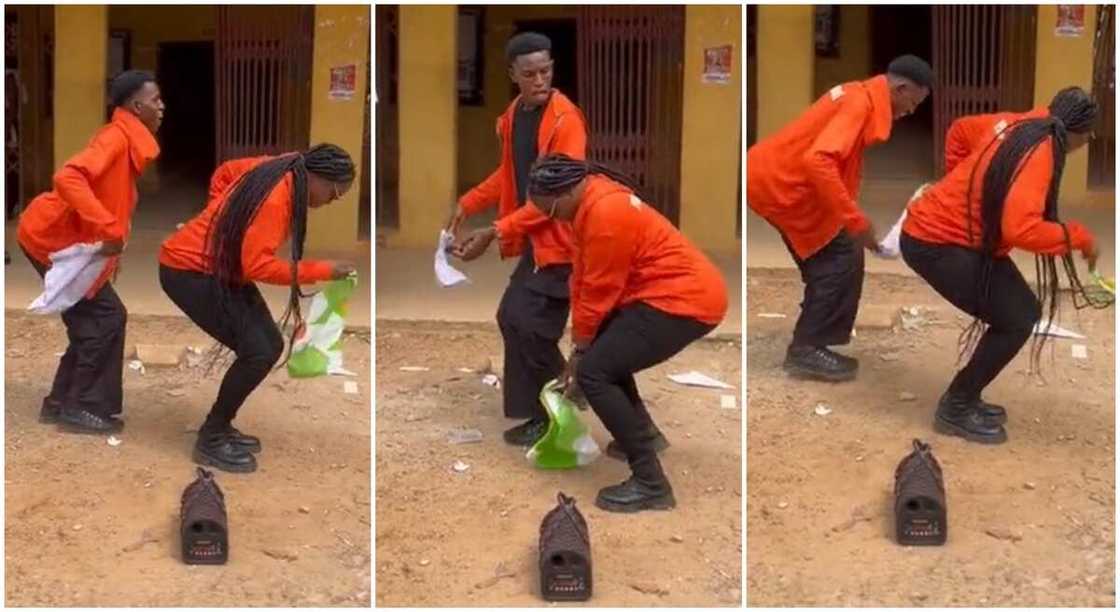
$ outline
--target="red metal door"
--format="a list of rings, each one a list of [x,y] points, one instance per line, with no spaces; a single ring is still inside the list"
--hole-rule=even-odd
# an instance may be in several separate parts
[[[939,176],[944,170],[944,136],[951,122],[961,116],[1002,111],[1025,111],[1033,106],[1037,8],[1030,6],[937,5],[933,7],[933,65],[936,77],[935,87],[932,93],[934,106],[934,156]]]
[[[1095,127],[1089,150],[1089,184],[1095,187],[1114,188],[1115,181],[1115,6],[1110,4],[1097,7],[1096,37],[1094,43],[1094,66],[1093,95],[1100,109],[1100,116]]]
[[[218,6],[215,50],[217,155],[218,163],[234,158],[306,149],[309,137],[312,49],[314,6]]]
[[[679,6],[596,6],[581,8],[578,23],[578,69],[581,106],[589,122],[589,158],[607,164],[630,175],[638,181],[650,202],[676,225],[679,221],[680,174],[683,79],[684,8]]]

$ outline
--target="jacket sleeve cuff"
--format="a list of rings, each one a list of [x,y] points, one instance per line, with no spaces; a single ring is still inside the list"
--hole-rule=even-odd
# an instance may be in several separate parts
[[[1073,250],[1080,251],[1085,250],[1093,246],[1095,242],[1094,237],[1090,231],[1080,223],[1073,221],[1066,224],[1070,237],[1070,242]]]
[[[325,282],[330,280],[333,275],[333,267],[331,263],[326,261],[303,261],[300,262],[298,271],[301,283]]]

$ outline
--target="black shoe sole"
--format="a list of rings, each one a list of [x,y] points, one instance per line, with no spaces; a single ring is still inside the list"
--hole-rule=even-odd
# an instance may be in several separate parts
[[[823,372],[806,368],[794,363],[785,362],[782,367],[791,377],[802,379],[836,383],[853,381],[857,376],[858,369],[847,372]]]
[[[994,445],[1005,443],[1007,440],[1007,434],[1005,430],[1001,429],[997,435],[991,436],[975,433],[964,428],[959,425],[946,420],[939,416],[935,416],[934,423],[934,430],[940,434],[961,437],[967,440],[983,444]]]
[[[605,511],[620,513],[634,513],[646,510],[670,510],[676,507],[675,497],[671,493],[660,497],[642,499],[642,501],[630,504],[622,504],[598,497],[595,502],[596,506]]]
[[[206,454],[196,447],[193,452],[193,461],[202,465],[208,465],[227,472],[236,473],[251,473],[256,471],[257,467],[255,462],[247,464],[233,464],[211,456]]]

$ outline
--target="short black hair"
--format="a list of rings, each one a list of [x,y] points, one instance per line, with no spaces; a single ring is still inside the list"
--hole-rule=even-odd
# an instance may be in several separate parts
[[[109,90],[109,96],[111,104],[115,107],[123,106],[135,93],[147,83],[156,81],[155,77],[150,71],[136,70],[128,70],[117,75],[111,82]]]
[[[522,32],[511,37],[506,46],[506,55],[508,63],[512,65],[517,57],[541,51],[547,51],[551,53],[552,45],[551,40],[545,35],[534,32]]]
[[[913,55],[903,55],[891,61],[887,69],[887,74],[905,78],[920,86],[930,89],[933,87],[933,72],[931,67],[925,60]]]

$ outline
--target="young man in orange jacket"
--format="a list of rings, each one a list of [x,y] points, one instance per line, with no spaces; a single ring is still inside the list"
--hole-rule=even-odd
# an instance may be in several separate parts
[[[141,71],[127,71],[116,77],[110,87],[110,98],[115,109],[110,122],[96,133],[87,147],[65,163],[54,176],[54,190],[35,197],[20,217],[17,241],[41,277],[51,265],[50,254],[80,243],[102,243],[102,253],[113,257],[86,297],[61,314],[70,342],[59,364],[49,395],[44,399],[39,421],[58,424],[66,429],[81,433],[119,432],[124,424],[114,415],[121,414],[126,309],[110,283],[118,266],[118,258],[128,239],[137,199],[136,181],[148,163],[157,157],[160,150],[154,135],[162,122],[164,106],[153,74]]]
[[[888,140],[893,122],[912,113],[929,94],[933,73],[928,63],[914,56],[903,56],[892,61],[886,73],[861,82],[836,85],[791,124],[747,150],[747,192],[750,208],[778,229],[799,268],[806,290],[784,366],[793,375],[829,381],[853,380],[858,369],[858,360],[834,352],[828,347],[849,343],[858,308],[864,274],[864,249],[875,250],[878,243],[873,226],[857,204],[864,148]]]
[[[500,304],[497,317],[504,344],[503,409],[506,417],[528,420],[504,433],[505,441],[523,447],[535,443],[547,430],[548,418],[539,401],[539,392],[548,381],[560,376],[566,364],[557,343],[563,335],[569,312],[569,279],[572,269],[572,238],[570,226],[552,220],[532,206],[526,206],[529,170],[538,157],[561,152],[578,159],[586,158],[586,123],[580,110],[566,96],[551,87],[553,64],[550,39],[534,32],[515,35],[506,45],[511,77],[521,92],[497,121],[497,133],[501,143],[501,161],[498,169],[479,185],[461,197],[448,228],[454,233],[463,219],[498,204],[498,219],[492,226],[473,233],[454,247],[452,253],[468,261],[479,257],[496,238],[503,257],[520,257]]]

